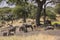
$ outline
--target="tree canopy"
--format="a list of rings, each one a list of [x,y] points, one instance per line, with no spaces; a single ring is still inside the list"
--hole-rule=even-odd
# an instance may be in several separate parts
[[[42,15],[42,13],[44,10],[43,6],[45,5],[47,1],[51,1],[49,0],[31,0],[31,4],[30,2],[29,4],[29,0],[7,0],[5,1],[9,4],[7,5],[15,5],[15,7],[13,8],[3,7],[5,8],[0,8],[0,14],[9,14],[9,13],[13,15],[15,15],[15,17],[19,18],[23,18],[24,22],[26,22],[26,18],[29,18],[27,17],[31,18],[35,18],[36,20],[36,25],[39,26],[40,24],[40,19]],[[55,14],[54,10],[58,13],[60,13],[59,8],[60,10],[60,7],[58,3],[55,7],[57,7],[55,9],[51,7],[47,7],[46,9],[48,9],[46,11],[47,15],[45,15],[52,19],[55,19],[56,18],[56,14]],[[33,4],[32,3],[33,2],[37,3],[37,6]],[[0,0],[1,3],[2,0]]]

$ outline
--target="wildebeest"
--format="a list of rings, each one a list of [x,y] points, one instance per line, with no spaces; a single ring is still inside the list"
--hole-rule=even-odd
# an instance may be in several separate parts
[[[28,32],[27,28],[31,28],[33,32],[33,28],[32,25],[28,24],[23,24],[20,28],[19,30],[21,30],[25,32]]]
[[[59,27],[60,25],[60,24],[55,23],[54,26]]]
[[[7,32],[5,32],[4,31],[3,36],[7,36]]]
[[[8,36],[9,33],[8,30],[5,30],[1,33],[3,33],[3,36]]]
[[[50,20],[46,20],[45,22],[46,26],[51,25],[52,25]]]
[[[30,25],[26,24],[25,27],[27,28],[31,28],[33,32],[33,29],[32,25]]]
[[[45,30],[54,30],[54,27],[52,26],[47,26]]]
[[[6,27],[1,30],[1,33],[4,35],[2,36],[7,36],[14,35],[16,32],[16,25],[14,28],[11,24],[10,26]]]
[[[19,32],[20,31],[28,32],[26,27],[22,26],[19,28]]]
[[[6,28],[8,29],[2,30],[3,34],[3,36],[7,36],[14,35],[16,32],[16,27],[14,27],[11,25],[8,27]]]
[[[15,32],[16,34],[16,27],[14,27],[11,25],[10,24],[9,34],[7,35],[9,35],[13,34],[13,36]],[[12,34],[12,32],[13,32],[13,33]]]

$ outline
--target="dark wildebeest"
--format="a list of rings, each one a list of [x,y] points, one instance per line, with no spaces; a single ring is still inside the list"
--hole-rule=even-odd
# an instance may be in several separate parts
[[[54,27],[52,26],[47,26],[45,30],[54,30]]]
[[[20,27],[19,32],[21,30],[25,32],[28,32],[27,28],[31,28],[33,32],[33,28],[32,25],[28,24],[24,24]]]
[[[57,27],[59,27],[60,29],[60,24],[56,23],[52,26]]]
[[[57,26],[55,27],[60,26],[60,24],[55,23],[54,26]]]
[[[28,32],[26,28],[27,27],[22,26],[19,28],[19,32],[20,31]]]
[[[50,20],[46,20],[45,22],[46,26],[51,25],[52,25]]]
[[[15,32],[16,34],[16,27],[13,27],[11,24],[10,27],[8,31],[9,31],[8,35],[12,35],[13,34],[13,36]],[[12,32],[13,32],[14,33],[12,33]]]
[[[7,34],[9,33],[5,32],[4,31],[3,36],[9,36]]]
[[[25,27],[27,28],[31,28],[33,32],[33,28],[32,25],[26,24]]]
[[[3,32],[3,36],[7,36],[14,35],[15,32],[16,34],[16,25],[14,28],[12,25],[8,24],[9,26],[5,29],[0,32]]]

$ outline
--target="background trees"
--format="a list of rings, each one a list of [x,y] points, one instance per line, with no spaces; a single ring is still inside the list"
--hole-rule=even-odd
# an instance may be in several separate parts
[[[27,10],[27,5],[28,5],[28,3],[27,0],[8,0],[7,3],[11,5],[11,4],[15,4],[16,6],[18,6],[18,7],[16,7],[16,10],[14,10],[16,14],[17,13],[19,17],[20,16],[20,14],[23,16],[23,21],[26,22],[26,16],[27,16],[28,10]],[[19,7],[19,6],[21,6]],[[21,8],[20,7],[21,7]]]
[[[1,18],[0,19],[4,20],[4,19],[9,18],[7,17],[9,13],[10,15],[11,9],[12,8],[7,7],[3,7],[5,8],[0,8],[0,14]],[[5,17],[6,17],[7,18],[5,18]]]
[[[57,12],[56,14],[53,7],[49,7],[49,5],[46,9],[46,16],[51,19],[54,20],[56,20],[56,16]]]
[[[41,13],[43,9],[43,5],[45,4],[47,0],[32,0],[35,1],[37,3],[38,7],[36,15],[36,25],[39,26],[40,24]]]
[[[56,4],[55,8],[55,12],[59,14],[60,14],[60,4]]]
[[[32,3],[27,2],[30,0],[8,0],[8,1],[6,1],[8,3],[8,5],[15,5],[15,7],[14,8],[7,8],[5,7],[0,9],[0,13],[5,15],[5,14],[10,14],[11,15],[11,14],[14,15],[15,18],[19,19],[19,18],[23,18],[23,21],[26,22],[26,18],[35,18],[36,19],[36,25],[39,26],[41,23],[40,23],[40,18],[41,18],[41,16],[43,16],[43,15],[41,15],[42,14],[42,11],[45,11],[43,10],[44,8],[43,7],[47,0],[31,0],[31,2],[34,2],[37,3],[37,6]],[[59,10],[60,7],[58,6],[59,4],[57,4],[57,6],[55,6],[55,8],[49,7],[46,8],[47,10],[46,10],[47,15],[46,16],[49,17],[50,19],[56,19],[56,13],[59,13],[60,11]],[[1,2],[2,0],[0,0]],[[4,10],[2,11],[2,10]],[[54,11],[54,10],[56,10]],[[56,13],[55,12],[56,11]]]

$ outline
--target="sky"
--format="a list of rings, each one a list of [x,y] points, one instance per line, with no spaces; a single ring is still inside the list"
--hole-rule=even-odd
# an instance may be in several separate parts
[[[7,1],[2,1],[0,4],[0,8],[5,7],[11,7],[12,8],[16,6],[14,5],[10,6],[5,2]]]
[[[12,8],[16,6],[14,5],[10,6],[5,2],[7,1],[2,1],[0,4],[0,8],[5,7],[9,7]],[[52,3],[50,3],[46,6],[50,6],[53,7],[55,6],[50,4]],[[35,6],[36,4],[37,6],[37,4],[33,2]],[[29,0],[30,4],[31,2],[30,1],[32,0]]]

